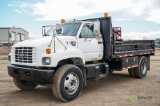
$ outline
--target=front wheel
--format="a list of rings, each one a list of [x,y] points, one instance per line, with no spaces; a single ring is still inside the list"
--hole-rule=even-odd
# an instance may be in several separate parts
[[[20,89],[22,90],[26,90],[26,91],[34,89],[36,86],[37,88],[37,84],[30,82],[17,79],[13,78],[13,81],[16,86]]]
[[[54,95],[56,98],[65,102],[67,102],[72,100],[79,96],[80,92],[81,93],[83,86],[83,76],[82,71],[79,69],[80,68],[74,65],[64,65],[60,67],[56,72],[53,78],[52,91]]]

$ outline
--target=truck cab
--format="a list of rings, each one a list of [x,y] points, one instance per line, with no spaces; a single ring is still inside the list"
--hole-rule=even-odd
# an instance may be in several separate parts
[[[63,23],[53,26],[46,32],[42,38],[34,40],[28,40],[21,42],[17,44],[12,47],[11,58],[11,64],[25,65],[30,66],[35,66],[56,67],[60,61],[64,59],[74,58],[78,58],[83,62],[80,64],[85,64],[85,62],[87,62],[97,60],[101,60],[103,55],[103,44],[102,37],[100,33],[100,23],[97,21],[93,22],[89,21],[75,21],[73,22]],[[62,28],[64,32],[58,33],[56,32],[57,28]],[[50,63],[44,63],[49,60]],[[47,50],[51,52],[47,54]],[[98,35],[97,36],[94,34],[98,33]]]

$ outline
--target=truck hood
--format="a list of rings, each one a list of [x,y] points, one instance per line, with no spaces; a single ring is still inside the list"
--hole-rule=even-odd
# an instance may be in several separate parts
[[[42,45],[46,45],[46,46],[50,44],[51,41],[53,36],[45,36],[47,37],[43,37],[38,39],[32,39],[23,41],[21,42],[16,43],[18,44],[13,45],[13,47],[36,47]],[[77,38],[74,36],[56,36],[58,39],[64,43],[66,42],[64,41],[69,41],[74,40]],[[54,41],[54,37],[52,43],[52,45]],[[57,43],[57,38],[56,41]]]

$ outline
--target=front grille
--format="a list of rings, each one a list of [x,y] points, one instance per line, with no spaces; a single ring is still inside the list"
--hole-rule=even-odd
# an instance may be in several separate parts
[[[13,48],[12,53],[12,58],[14,62],[23,63],[36,63],[37,52],[36,48],[30,47],[15,47],[17,48]]]

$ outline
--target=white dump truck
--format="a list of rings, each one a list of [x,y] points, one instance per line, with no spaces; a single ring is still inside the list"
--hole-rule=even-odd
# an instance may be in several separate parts
[[[67,102],[72,100],[79,96],[82,90],[83,86],[87,85],[87,79],[94,79],[98,80],[108,76],[115,70],[118,71],[128,69],[129,75],[136,78],[144,78],[146,75],[148,70],[150,70],[150,56],[154,54],[155,48],[154,41],[150,40],[134,40],[124,41],[121,37],[121,27],[112,27],[111,17],[106,14],[102,18],[98,18],[82,20],[76,20],[68,22],[63,21],[59,24],[54,25],[47,31],[45,31],[45,27],[43,27],[43,37],[38,39],[26,40],[18,43],[13,46],[11,52],[9,56],[10,63],[8,66],[8,73],[13,79],[14,84],[21,90],[30,90],[34,89],[38,85],[51,85],[54,96],[58,99]]]

